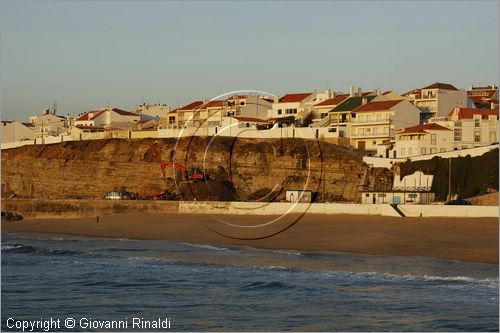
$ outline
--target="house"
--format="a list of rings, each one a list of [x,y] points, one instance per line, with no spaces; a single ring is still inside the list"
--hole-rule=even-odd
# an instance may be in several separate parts
[[[207,102],[203,100],[197,100],[185,106],[178,107],[175,111],[176,115],[177,125],[179,127],[194,126],[194,124],[199,124],[199,115],[198,111],[201,106]]]
[[[298,93],[286,94],[280,98],[276,97],[270,111],[269,118],[275,118],[293,116],[296,120],[298,125],[301,121],[304,113],[309,113],[315,95],[311,92],[308,93]]]
[[[350,131],[351,145],[360,150],[366,150],[377,151],[377,146],[394,137],[394,131],[409,125],[415,125],[419,123],[420,113],[418,109],[412,104],[405,100],[392,100],[372,101],[368,102],[366,98],[362,97],[362,105],[351,111]]]
[[[398,173],[394,178],[392,190],[388,191],[362,191],[362,203],[367,204],[431,204],[435,199],[435,193],[431,192],[433,179],[433,175],[426,175],[421,171],[417,171],[412,174],[406,176],[401,179]]]
[[[454,132],[454,150],[488,145],[498,143],[498,125],[499,109],[493,109],[461,108],[455,108],[449,113],[448,117],[439,117],[430,119],[431,122],[445,126]]]
[[[35,134],[33,128],[30,124],[24,124],[17,121],[1,121],[2,125],[2,143],[16,142],[17,141],[32,140],[35,138]]]
[[[328,118],[323,122],[322,127],[327,126],[329,123],[328,115],[330,111],[336,107],[346,99],[350,96],[347,94],[340,94],[336,95],[334,92],[334,97],[325,100],[321,102],[314,105],[312,111],[313,118],[313,122],[317,124],[323,119]]]
[[[472,100],[476,108],[485,109],[493,109],[498,108],[499,104],[499,94],[497,85],[490,85],[483,87],[474,87],[472,84],[467,92],[467,97]]]
[[[52,112],[48,109],[45,109],[41,115],[38,115],[29,117],[28,123],[32,126],[35,136],[35,138],[41,137],[52,136],[58,136],[67,132],[67,130],[69,127],[69,122],[67,117],[56,115],[54,109]]]
[[[404,128],[396,131],[396,138],[392,152],[383,154],[383,157],[401,158],[405,158],[419,155],[432,154],[454,150],[454,134],[453,130],[435,123],[427,123],[429,124],[418,125]]]
[[[141,116],[133,113],[116,108],[102,108],[99,110],[93,111],[89,111],[80,116],[76,118],[74,122],[74,126],[79,127],[79,126],[90,127],[97,127],[121,129],[131,129],[135,127],[137,122],[141,120]]]
[[[472,104],[468,102],[466,90],[458,89],[451,84],[443,83],[437,83],[437,82],[421,88],[413,90],[402,95],[412,98],[415,106],[421,110],[420,123],[424,123],[429,119],[433,117],[437,117],[446,116],[454,107],[465,107],[472,106]]]
[[[286,190],[285,195],[286,201],[296,203],[294,202],[308,203],[312,202],[312,191],[308,190],[302,190],[288,189],[290,190]]]
[[[351,91],[350,96],[343,101],[338,105],[329,111],[328,116],[328,120],[321,121],[324,125],[329,127],[329,132],[335,133],[342,138],[346,137],[351,138],[351,112],[364,103],[371,101],[376,95],[365,93],[358,92],[358,95],[354,95],[353,91]]]
[[[314,117],[313,108],[314,105],[322,102],[333,97],[332,93],[328,90],[321,92],[294,93],[286,94],[280,98],[276,97],[268,114],[268,118],[276,118],[292,116],[295,118],[295,126],[305,126],[309,125]]]
[[[143,116],[143,118],[155,118],[159,120],[163,118],[167,118],[168,113],[171,111],[170,107],[165,104],[148,104],[144,103],[136,107],[133,111],[133,113]]]

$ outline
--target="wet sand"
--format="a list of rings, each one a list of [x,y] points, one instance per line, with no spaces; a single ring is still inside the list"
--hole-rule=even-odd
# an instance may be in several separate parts
[[[98,224],[95,218],[26,220],[17,222],[2,222],[2,231],[96,237],[112,237],[138,239],[165,239],[215,245],[240,245],[260,248],[305,251],[334,251],[381,255],[410,256],[421,256],[475,262],[498,264],[498,218],[400,218],[380,216],[350,215],[306,215],[302,217],[293,215],[271,222],[277,217],[269,216],[223,216],[172,214],[138,214],[136,215],[122,215],[100,216]]]

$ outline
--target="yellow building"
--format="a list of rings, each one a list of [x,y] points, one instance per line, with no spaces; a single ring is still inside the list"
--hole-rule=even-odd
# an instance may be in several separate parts
[[[378,146],[391,138],[394,138],[394,131],[401,128],[419,124],[420,110],[406,100],[388,100],[386,101],[377,101],[367,102],[357,108],[351,112],[350,128],[351,145],[360,150],[376,151]]]

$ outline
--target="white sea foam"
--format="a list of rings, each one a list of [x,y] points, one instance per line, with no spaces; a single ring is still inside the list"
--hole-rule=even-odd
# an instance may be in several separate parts
[[[24,246],[17,244],[6,244],[1,246],[1,250],[10,250],[14,249],[21,248]]]
[[[181,243],[181,244],[196,248],[212,250],[220,251],[224,251],[229,250],[229,249],[221,247],[218,247],[210,245],[200,244],[196,244],[184,242]]]

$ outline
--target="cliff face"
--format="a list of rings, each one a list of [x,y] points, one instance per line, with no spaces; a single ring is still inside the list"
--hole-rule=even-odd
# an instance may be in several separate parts
[[[170,198],[188,200],[283,200],[285,189],[307,189],[317,192],[317,201],[361,201],[358,191],[364,187],[381,189],[390,187],[391,173],[382,169],[368,169],[357,154],[347,149],[330,144],[298,139],[270,140],[195,137],[178,140],[174,139],[150,139],[128,140],[117,139],[68,142],[43,146],[28,146],[2,151],[2,191],[4,195],[29,198],[102,198],[105,193],[125,186],[127,190],[145,196],[165,190]],[[206,171],[210,177],[209,181],[189,182],[169,169],[166,173],[174,178],[166,183],[161,178],[160,160],[180,162],[189,168],[196,167]]]

